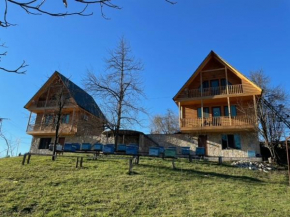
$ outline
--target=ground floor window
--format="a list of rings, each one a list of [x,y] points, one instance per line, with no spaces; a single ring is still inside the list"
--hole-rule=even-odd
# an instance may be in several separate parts
[[[222,136],[222,149],[226,149],[230,148],[237,149],[241,149],[240,135],[236,134],[225,134],[223,135]]]
[[[40,141],[39,145],[39,149],[48,149],[49,147],[50,142],[51,144],[51,138],[41,138]]]

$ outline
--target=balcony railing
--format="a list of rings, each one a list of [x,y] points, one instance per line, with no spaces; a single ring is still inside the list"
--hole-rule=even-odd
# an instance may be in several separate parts
[[[227,116],[222,116],[220,117],[204,118],[188,119],[190,118],[182,119],[181,120],[181,127],[190,128],[199,128],[197,129],[204,128],[214,128],[233,127],[240,127],[255,126],[256,121],[254,116],[239,116],[231,117],[231,118]]]
[[[56,127],[54,124],[29,124],[27,128],[27,133],[33,134],[33,133],[37,134],[38,133],[45,133],[50,134],[55,133]],[[63,124],[65,123],[61,124],[59,129],[59,133],[68,134],[72,134],[76,133],[76,126],[71,124]]]
[[[191,98],[202,97],[220,95],[225,95],[227,94],[227,90],[226,86],[221,86],[217,87],[212,87],[200,89],[193,89],[185,91],[183,97],[186,98]],[[243,86],[242,84],[238,84],[236,85],[228,85],[228,94],[239,94],[243,93]]]

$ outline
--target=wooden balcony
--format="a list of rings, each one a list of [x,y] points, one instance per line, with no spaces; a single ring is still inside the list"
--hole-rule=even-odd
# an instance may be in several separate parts
[[[221,117],[203,118],[191,119],[185,118],[187,119],[181,119],[181,131],[185,132],[200,131],[216,132],[231,131],[255,129],[256,125],[256,121],[254,116],[238,116],[234,117],[222,116]]]
[[[212,87],[200,89],[193,89],[185,91],[184,92],[182,96],[182,98],[194,98],[209,97],[221,95],[232,95],[241,94],[243,93],[243,86],[242,84],[238,84],[236,85],[228,85],[228,94],[227,94],[227,90],[226,86]]]
[[[32,135],[42,135],[51,136],[55,135],[55,125],[51,124],[48,125],[44,124],[29,124],[27,128],[27,134]],[[77,128],[76,125],[68,124],[62,124],[60,125],[59,134],[62,135],[72,135],[76,133],[77,132]]]

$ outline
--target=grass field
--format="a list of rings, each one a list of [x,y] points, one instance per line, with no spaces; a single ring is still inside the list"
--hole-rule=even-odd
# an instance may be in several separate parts
[[[221,166],[211,163],[201,161],[189,163],[185,160],[178,160],[176,164],[177,169],[173,170],[170,161],[159,159],[141,158],[139,165],[135,166],[133,175],[128,175],[128,159],[114,159],[104,158],[96,161],[84,159],[84,168],[75,168],[75,158],[59,158],[53,163],[49,157],[32,156],[30,164],[21,166],[22,157],[0,159],[0,216],[142,216],[260,216],[290,216],[290,193],[286,171],[276,171],[267,173],[236,168],[226,165]]]

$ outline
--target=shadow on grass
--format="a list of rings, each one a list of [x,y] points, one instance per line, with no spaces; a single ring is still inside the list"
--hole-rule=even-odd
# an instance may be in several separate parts
[[[207,178],[214,177],[224,179],[229,179],[233,180],[238,181],[257,183],[263,183],[263,181],[256,178],[245,176],[238,176],[220,173],[212,172],[207,172],[191,169],[179,169],[177,164],[177,168],[175,169],[172,168],[172,167],[160,165],[159,166],[153,165],[143,164],[139,164],[138,167],[151,168],[159,169],[160,170],[164,170],[164,172],[175,173],[179,173],[183,175],[186,173],[186,175],[188,175],[203,178]]]

